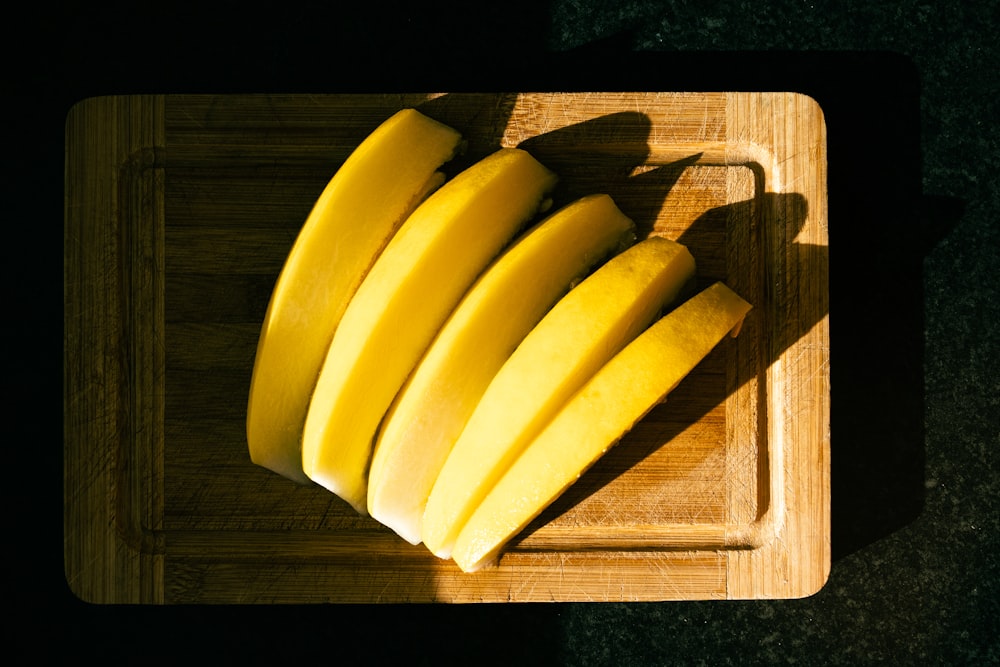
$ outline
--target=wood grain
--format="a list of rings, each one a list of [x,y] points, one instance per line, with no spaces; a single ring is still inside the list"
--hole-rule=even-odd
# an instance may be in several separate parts
[[[106,97],[82,101],[68,117],[66,150],[65,555],[67,581],[81,599],[105,603],[461,602],[787,598],[809,595],[824,585],[829,569],[829,359],[825,124],[813,100],[792,93],[566,93],[562,94],[295,95]],[[645,234],[662,234],[687,244],[696,258],[700,284],[722,279],[755,306],[738,338],[726,340],[671,395],[516,539],[497,567],[470,576],[401,539],[319,487],[301,487],[249,462],[244,431],[246,400],[257,336],[273,283],[311,205],[340,163],[377,124],[403,106],[414,106],[465,133],[470,145],[451,173],[500,146],[523,146],[560,175],[558,203],[588,192],[608,192]]]

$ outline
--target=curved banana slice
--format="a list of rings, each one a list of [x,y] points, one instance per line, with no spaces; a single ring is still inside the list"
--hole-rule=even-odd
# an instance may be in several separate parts
[[[367,513],[367,476],[375,433],[392,400],[448,316],[478,276],[540,208],[557,177],[522,149],[501,149],[454,177],[413,212],[377,260],[346,310],[327,353],[308,412],[303,435],[303,469],[309,477],[350,503],[361,514]]]
[[[408,541],[418,545],[423,508],[442,464],[491,379],[525,336],[561,296],[605,258],[622,250],[635,240],[634,223],[622,213],[608,195],[588,195],[564,207],[527,232],[480,277],[449,318],[394,401],[383,422],[376,442],[368,483],[368,509],[372,516]]]
[[[516,535],[570,486],[679,383],[729,332],[735,333],[751,306],[722,283],[716,283],[681,305],[654,324],[608,362],[560,411],[501,478],[468,520],[457,539],[452,556],[463,572],[475,571],[492,562],[506,543]]]
[[[301,483],[310,482],[302,470],[301,441],[309,400],[333,333],[353,294],[385,244],[410,212],[445,179],[436,170],[455,155],[462,139],[458,132],[411,109],[401,110],[381,124],[354,150],[325,187],[304,224],[275,285],[260,334],[250,388],[247,415],[247,437],[251,461]]]
[[[649,325],[664,305],[674,300],[694,272],[695,262],[686,247],[664,238],[652,237],[640,242],[610,260],[561,299],[520,344],[489,385],[442,468],[429,497],[422,520],[422,541],[438,557],[449,558],[456,538],[466,521],[500,476],[560,407],[609,359]]]

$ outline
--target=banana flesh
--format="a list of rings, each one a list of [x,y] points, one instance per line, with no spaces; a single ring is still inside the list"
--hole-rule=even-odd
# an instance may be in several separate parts
[[[382,123],[354,150],[325,187],[299,233],[274,288],[259,337],[248,402],[246,429],[250,458],[255,463],[301,483],[310,483],[302,468],[301,441],[309,400],[333,334],[347,305],[377,256],[411,211],[445,179],[437,170],[460,150],[461,134],[413,109],[403,109]]]
[[[656,322],[613,358],[565,405],[498,482],[471,516],[458,537],[452,556],[463,572],[475,571],[494,561],[504,545],[566,490],[653,407],[662,401],[697,364],[731,331],[734,335],[751,306],[722,283],[715,283]]]
[[[347,307],[324,360],[305,421],[302,450],[303,469],[310,478],[350,503],[360,514],[367,514],[367,477],[376,429],[394,398],[435,335],[477,277],[544,205],[557,177],[523,150],[504,147],[463,171],[425,200],[409,217],[384,250]]]
[[[487,385],[520,342],[560,297],[599,263],[635,242],[635,227],[607,195],[588,195],[562,208],[524,234],[476,282],[443,327],[392,404],[379,431],[369,475],[368,506],[373,517],[413,544],[419,543],[423,509],[438,472]]]
[[[608,359],[647,327],[664,306],[675,300],[694,272],[695,262],[685,246],[664,238],[651,236],[616,256],[564,296],[527,336],[490,383],[443,466],[428,499],[423,518],[422,542],[440,558],[448,558],[459,532],[483,497],[548,420]]]

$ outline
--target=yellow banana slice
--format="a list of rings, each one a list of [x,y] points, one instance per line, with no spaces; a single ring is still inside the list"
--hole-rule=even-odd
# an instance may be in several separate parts
[[[432,486],[452,446],[489,383],[519,343],[560,297],[599,263],[635,241],[635,226],[607,195],[589,195],[567,205],[527,232],[482,275],[447,321],[393,403],[380,428],[369,473],[368,508],[370,515],[413,544],[419,543],[423,510]]]
[[[695,262],[685,246],[660,237],[652,237],[640,242],[610,260],[561,299],[520,344],[489,385],[444,464],[429,497],[422,520],[422,540],[429,550],[443,558],[449,557],[456,538],[466,521],[500,476],[555,413],[602,365],[650,324],[664,305],[675,299],[694,272]]]
[[[751,306],[722,283],[716,283],[681,305],[655,323],[614,357],[566,404],[495,485],[464,526],[455,544],[453,558],[463,571],[472,572],[492,563],[505,545],[570,486],[682,380],[730,332],[735,333]]]
[[[393,399],[441,326],[478,276],[542,206],[557,177],[523,150],[506,147],[472,165],[433,194],[411,214],[380,256],[351,301],[333,337],[310,404],[303,435],[303,469],[310,478],[350,503],[360,513],[367,514],[367,478],[375,431]]]
[[[406,217],[445,177],[436,171],[456,154],[462,140],[458,132],[411,109],[400,110],[374,130],[349,156],[324,189],[303,226],[274,287],[259,338],[248,401],[246,430],[251,461],[301,483],[310,482],[302,470],[301,441],[309,401],[333,333],[348,303],[381,250]]]

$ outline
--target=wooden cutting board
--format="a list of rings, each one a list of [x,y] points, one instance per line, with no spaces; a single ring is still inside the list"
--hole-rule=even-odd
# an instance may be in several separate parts
[[[821,109],[806,96],[780,93],[565,93],[527,94],[172,96],[103,97],[81,101],[67,119],[65,254],[65,567],[70,588],[83,600],[105,603],[200,603],[606,601],[801,597],[820,589],[830,567],[828,247],[825,126]],[[738,337],[724,341],[674,392],[514,542],[495,568],[471,575],[403,540],[318,486],[302,487],[249,462],[244,431],[246,403],[257,336],[274,280],[314,200],[349,152],[386,117],[408,105],[461,130],[470,144],[455,170],[501,146],[522,145],[561,176],[556,203],[590,192],[608,192],[645,234],[661,234],[687,244],[697,261],[700,283],[722,279],[755,306]]]

